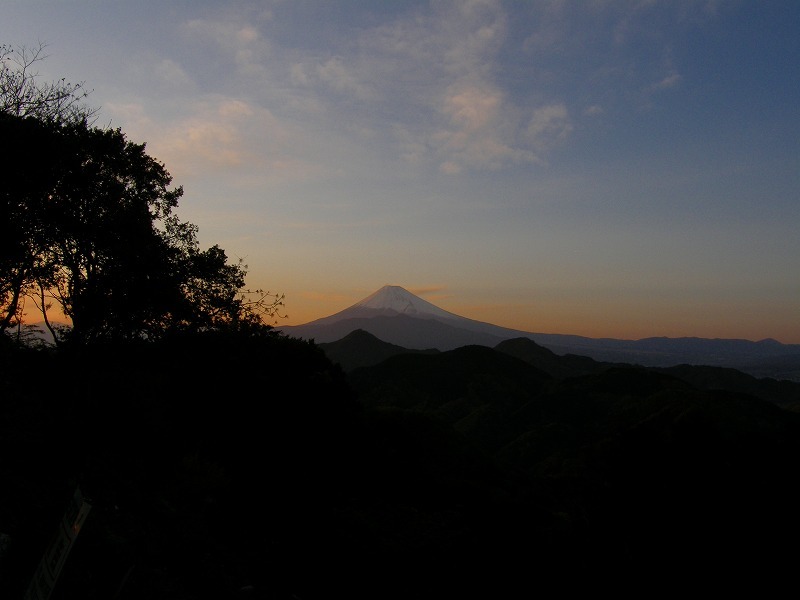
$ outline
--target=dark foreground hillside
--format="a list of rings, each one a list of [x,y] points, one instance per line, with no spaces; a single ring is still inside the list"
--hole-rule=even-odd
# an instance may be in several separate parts
[[[576,367],[590,373],[557,380],[528,363],[488,348],[475,346],[435,355],[398,355],[375,366],[354,370],[350,380],[366,406],[426,415],[450,426],[508,473],[516,473],[535,489],[550,495],[569,547],[560,565],[578,577],[591,573],[594,580],[668,582],[699,578],[725,584],[743,578],[784,574],[799,556],[795,543],[800,529],[798,468],[800,464],[800,422],[796,413],[750,395],[731,391],[701,389],[666,372],[614,365],[590,369],[578,357],[567,357],[559,372]]]
[[[149,345],[82,348],[55,354],[2,348],[0,416],[0,530],[8,544],[0,558],[0,598],[21,598],[77,485],[93,505],[51,598],[393,598],[526,597],[549,588],[656,590],[697,577],[716,585],[794,567],[796,555],[800,428],[796,414],[750,396],[701,390],[667,374],[620,368],[559,380],[519,359],[479,346],[438,354],[400,355],[346,376],[313,344],[280,336],[249,338],[207,335]]]

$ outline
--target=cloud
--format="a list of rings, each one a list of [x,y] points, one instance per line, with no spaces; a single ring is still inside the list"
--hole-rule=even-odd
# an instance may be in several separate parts
[[[420,296],[431,296],[437,299],[443,299],[451,296],[448,294],[444,293],[446,289],[446,285],[436,285],[438,286],[415,287],[409,287],[408,290],[413,294]]]
[[[173,60],[169,59],[162,59],[154,65],[153,70],[157,80],[162,84],[178,89],[184,89],[193,87],[193,82],[191,78],[181,66]]]
[[[442,162],[439,166],[439,171],[447,175],[455,175],[460,173],[464,170],[457,162],[449,161]]]
[[[264,12],[253,15],[247,15],[231,12],[215,19],[192,19],[182,24],[179,31],[186,39],[202,45],[212,44],[218,55],[231,62],[234,66],[233,73],[254,77],[262,76],[266,73],[264,65],[271,53],[270,44],[253,23],[267,22],[271,17],[271,13]]]
[[[374,98],[375,94],[369,85],[360,79],[358,70],[347,64],[344,58],[337,55],[322,62],[293,63],[290,68],[290,78],[293,83],[302,87],[311,87],[322,84],[327,89],[346,96],[361,100],[369,100]]]
[[[440,19],[435,28],[443,37],[444,44],[442,56],[446,70],[450,73],[459,77],[490,76],[494,66],[493,59],[505,41],[507,30],[507,17],[501,3],[488,0],[477,0],[469,2],[447,2],[442,4],[442,10],[437,15]]]
[[[393,124],[392,129],[400,158],[418,166],[431,161],[441,173],[456,174],[469,170],[500,169],[511,164],[542,162],[540,155],[546,152],[545,133],[554,131],[556,123],[532,138],[525,133],[528,123],[524,116],[526,111],[499,82],[499,53],[508,42],[508,18],[500,2],[482,0],[473,2],[436,2],[430,11],[418,11],[400,18],[394,23],[363,33],[360,46],[371,53],[373,70],[384,69],[388,86],[384,93],[392,92],[402,105],[396,109],[403,120],[401,125]],[[558,136],[562,140],[568,129],[568,119],[563,118]],[[392,89],[394,82],[402,82],[402,89]]]
[[[573,129],[565,104],[554,104],[535,109],[527,126],[526,134],[532,145],[537,148],[547,148],[555,142],[565,139]]]
[[[439,154],[448,157],[439,164],[439,170],[446,174],[458,174],[468,168],[497,170],[510,163],[536,162],[536,156],[529,151],[511,147],[498,136],[491,136],[471,135],[462,131],[442,131],[431,139],[440,146]]]
[[[125,128],[133,140],[147,140],[149,153],[165,163],[177,180],[194,175],[215,175],[221,177],[234,177],[236,186],[260,187],[267,180],[305,180],[327,174],[330,169],[303,158],[300,145],[304,135],[275,117],[269,110],[241,99],[222,96],[209,96],[183,106],[184,117],[167,121],[159,121],[149,116],[140,104],[113,104],[108,107],[112,115],[124,123]]]
[[[298,86],[306,87],[312,84],[312,77],[309,75],[307,66],[300,63],[296,63],[291,65],[289,70],[291,83]]]
[[[501,53],[509,49],[509,17],[501,0],[440,0],[391,12],[393,21],[358,30],[353,23],[340,38],[325,32],[324,46],[312,35],[290,48],[271,41],[270,36],[281,25],[276,21],[246,19],[233,8],[220,13],[214,18],[193,19],[182,24],[181,31],[187,39],[216,49],[209,55],[230,61],[239,82],[247,85],[249,103],[284,121],[290,119],[305,131],[328,131],[328,139],[356,134],[366,149],[388,140],[396,157],[408,164],[453,175],[467,171],[494,170],[521,163],[544,163],[552,141],[563,140],[571,127],[565,115],[558,123],[555,117],[536,131],[540,120],[531,120],[530,99],[502,82],[500,66]],[[244,157],[234,150],[242,134],[218,117],[185,123],[184,149],[197,154],[199,148],[215,146],[219,149],[204,156],[207,163],[236,166]],[[215,93],[225,95],[224,83],[207,74],[202,79],[205,86],[216,85]],[[547,94],[536,93],[538,106],[564,106],[559,97],[547,102]],[[215,57],[215,67],[224,81],[231,76]],[[171,68],[179,78],[177,63],[165,62],[162,67],[165,77]]]
[[[217,111],[205,111],[200,115],[186,119],[172,127],[153,143],[170,158],[170,163],[186,174],[196,174],[200,171],[214,170],[241,165],[244,161],[246,156],[240,128],[236,122],[236,117],[224,106],[220,106]]]
[[[492,87],[476,87],[469,86],[453,90],[443,101],[442,113],[448,117],[449,125],[431,136],[430,144],[442,159],[438,169],[444,174],[458,174],[466,168],[489,169],[500,169],[510,164],[529,163],[544,163],[543,157],[554,144],[564,140],[573,129],[566,108],[563,104],[554,104],[534,109],[529,120],[525,122],[521,110],[507,102],[499,90]]]
[[[254,108],[245,102],[237,99],[225,99],[220,102],[217,109],[220,116],[225,119],[236,119],[250,117],[254,114]],[[268,120],[272,121],[273,120],[272,116],[267,113]]]
[[[296,95],[294,105],[318,109],[312,118],[340,118],[333,126],[372,133],[367,139],[380,139],[380,133],[387,133],[394,142],[397,157],[411,165],[433,165],[441,171],[453,174],[468,169],[499,168],[505,164],[533,159],[525,149],[516,147],[519,110],[509,103],[501,88],[495,83],[496,57],[506,38],[507,18],[501,3],[493,0],[458,1],[446,0],[403,12],[390,23],[362,30],[351,40],[328,46],[331,56],[311,57],[295,56],[287,72],[289,84],[305,93]]]
[[[470,86],[455,90],[446,96],[444,100],[442,111],[449,119],[456,129],[468,133],[484,131],[497,117],[502,101],[502,96],[498,90],[489,88],[482,88],[475,86]]]
[[[235,18],[217,20],[207,19],[193,19],[184,23],[181,28],[184,33],[200,40],[212,40],[218,47],[234,53],[258,41],[260,37],[258,30],[251,25],[238,22]]]
[[[673,72],[650,86],[649,86],[648,90],[652,92],[660,91],[674,87],[680,83],[681,79],[680,74]]]
[[[247,25],[240,28],[236,31],[236,37],[239,43],[246,44],[254,42],[258,40],[260,36],[257,30],[251,26]]]
[[[404,125],[398,123],[393,125],[392,130],[392,135],[399,148],[400,158],[406,162],[413,165],[421,165],[427,157],[430,150],[425,140],[416,135]]]
[[[104,106],[105,112],[109,114],[111,118],[110,126],[117,126],[116,123],[124,124],[124,128],[127,136],[134,141],[139,141],[148,139],[146,133],[153,130],[153,121],[147,114],[144,107],[141,103],[130,102],[126,103],[117,103],[111,102]]]
[[[255,15],[256,9],[230,6],[181,24],[184,43],[196,45],[207,71],[167,57],[154,65],[160,79],[189,87],[193,76],[201,93],[225,95],[234,82],[249,105],[263,109],[279,123],[291,123],[309,139],[317,135],[317,149],[350,139],[352,152],[365,151],[373,158],[390,155],[413,167],[449,174],[502,169],[523,163],[546,165],[553,149],[570,138],[578,119],[617,113],[616,104],[671,88],[682,82],[678,70],[664,61],[665,51],[655,18],[665,18],[651,3],[557,0],[510,6],[498,0],[435,0],[429,3],[410,3],[354,19],[344,11],[332,11],[345,27],[333,27],[308,20],[308,5],[287,3],[273,14]],[[198,141],[210,140],[223,148],[237,145],[229,127],[216,120],[193,129]],[[286,44],[285,28],[304,23],[304,30]],[[632,59],[624,47],[634,43],[648,50]],[[238,161],[243,157],[234,152],[217,154],[218,161]],[[569,98],[580,98],[578,107],[569,104]],[[375,16],[388,17],[372,26]]]

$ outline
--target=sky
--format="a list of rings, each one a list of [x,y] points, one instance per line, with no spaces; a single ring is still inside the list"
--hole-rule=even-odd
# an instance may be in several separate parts
[[[800,21],[800,1],[755,0],[356,1],[1,0],[0,44],[31,47],[46,43],[48,58],[37,65],[41,81],[85,82],[101,126],[118,127],[165,165],[184,192],[177,214],[198,226],[201,246],[217,244],[248,266],[248,286],[286,295],[282,324],[297,325],[338,312],[387,284],[399,285],[452,313],[525,331],[636,339],[653,336],[764,339],[800,344]]]

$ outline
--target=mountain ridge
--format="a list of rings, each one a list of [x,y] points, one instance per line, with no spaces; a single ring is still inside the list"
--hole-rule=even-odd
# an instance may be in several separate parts
[[[675,338],[657,336],[633,340],[610,338],[593,338],[569,334],[539,333],[512,329],[460,316],[435,306],[399,286],[386,285],[360,301],[337,313],[299,325],[277,327],[290,336],[312,339],[318,343],[330,343],[341,339],[354,330],[363,329],[385,342],[411,349],[421,350],[433,348],[444,351],[475,344],[493,347],[505,340],[526,337],[559,355],[574,354],[605,362],[620,362],[652,367],[667,367],[683,364],[716,366],[734,368],[755,376],[800,381],[800,344],[784,344],[770,338],[755,341],[740,339],[687,337]]]

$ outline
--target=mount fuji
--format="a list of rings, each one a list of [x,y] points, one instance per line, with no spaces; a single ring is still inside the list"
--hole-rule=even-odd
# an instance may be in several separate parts
[[[410,349],[435,349],[445,351],[468,345],[480,345],[494,347],[502,341],[521,337],[528,338],[560,355],[571,354],[587,356],[599,361],[628,363],[657,367],[666,367],[681,364],[707,365],[735,368],[755,376],[800,381],[800,345],[781,343],[771,339],[756,341],[736,339],[709,339],[693,337],[674,338],[656,337],[634,340],[606,338],[592,338],[574,335],[529,332],[511,329],[463,317],[442,309],[399,286],[385,285],[374,293],[340,312],[298,326],[283,326],[276,328],[290,336],[326,343],[340,340],[355,330],[364,330],[383,341]]]
[[[467,345],[483,345],[492,347],[504,340],[519,337],[532,337],[530,333],[506,328],[466,318],[442,309],[399,286],[385,285],[377,291],[351,306],[335,314],[315,320],[303,325],[279,327],[279,329],[291,336],[311,339],[319,343],[337,341],[356,329],[363,329],[384,341],[411,349],[427,349],[434,348],[444,351]]]

